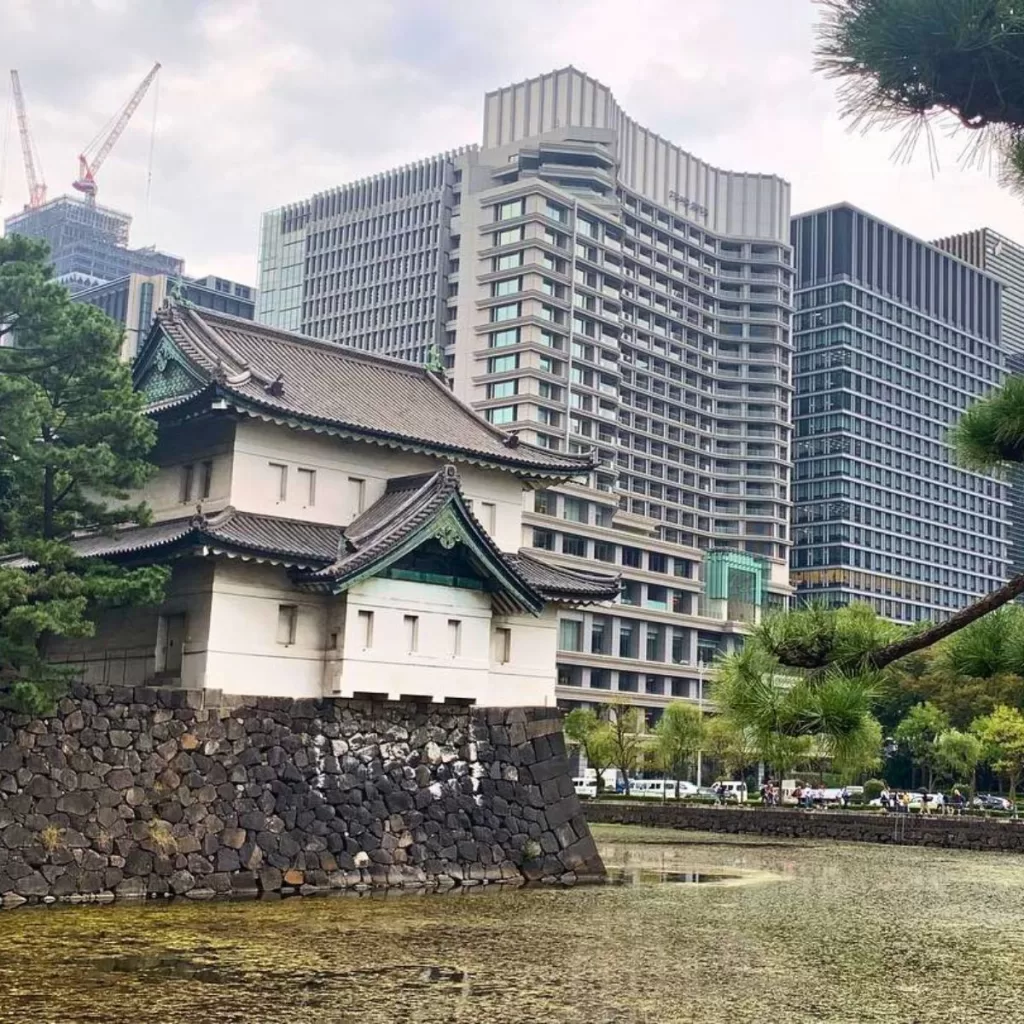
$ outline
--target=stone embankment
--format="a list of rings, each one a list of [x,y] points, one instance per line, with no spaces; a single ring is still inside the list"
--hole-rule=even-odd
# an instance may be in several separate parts
[[[529,881],[569,882],[604,871],[569,775],[559,712],[554,709],[481,709],[412,703],[233,698],[231,707],[204,707],[203,693],[139,688],[76,689],[53,717],[36,720],[0,713],[0,899],[5,907],[27,901],[177,895],[198,898],[221,894],[316,891],[363,886],[436,886]]]
[[[773,809],[681,805],[614,801],[592,801],[585,804],[584,811],[589,823],[609,823],[785,838],[819,839],[941,847],[954,849],[1024,851],[1024,822],[933,814],[889,815],[865,812],[825,812],[778,808]]]

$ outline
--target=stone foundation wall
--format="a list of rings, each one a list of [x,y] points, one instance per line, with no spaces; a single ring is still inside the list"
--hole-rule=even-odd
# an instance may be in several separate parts
[[[52,897],[66,899],[302,891],[362,886],[473,884],[521,880],[568,881],[604,871],[573,788],[557,709],[481,709],[408,703],[231,697],[231,707],[205,707],[203,692],[134,688],[78,689],[61,702],[56,717],[40,720],[0,713],[0,896],[5,906]]]
[[[842,813],[806,812],[797,810],[623,803],[598,801],[585,803],[584,812],[590,823],[610,823],[790,838],[826,839],[862,842],[933,846],[958,849],[1024,851],[1024,822],[980,818],[909,814],[896,816],[863,812]]]

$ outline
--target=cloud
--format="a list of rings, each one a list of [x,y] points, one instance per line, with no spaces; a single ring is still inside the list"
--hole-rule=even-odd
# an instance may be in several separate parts
[[[1024,242],[1024,207],[998,187],[990,168],[964,169],[956,160],[964,142],[939,137],[940,169],[934,173],[923,148],[908,165],[891,162],[896,136],[849,134],[838,120],[833,86],[811,72],[815,7],[806,0],[736,0],[720,3],[638,0],[627,8],[611,0],[523,0],[512,6],[454,0],[374,0],[300,0],[3,0],[0,67],[19,67],[51,196],[70,190],[79,151],[120,107],[156,59],[164,65],[160,76],[99,175],[101,202],[134,213],[133,244],[152,244],[185,257],[191,273],[215,272],[254,283],[260,213],[267,209],[382,169],[479,140],[484,91],[571,63],[609,85],[629,115],[704,159],[729,168],[777,173],[792,181],[794,212],[846,199],[926,238],[987,224]],[[16,138],[10,139],[2,214],[18,210],[25,193]],[[152,183],[146,192],[152,143]]]

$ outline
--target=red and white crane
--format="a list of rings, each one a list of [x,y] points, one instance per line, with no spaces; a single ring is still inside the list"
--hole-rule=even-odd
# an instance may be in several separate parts
[[[32,139],[18,70],[11,70],[12,92],[18,124],[29,197],[28,208],[34,209],[45,203],[47,186],[42,178],[41,164]]]
[[[94,203],[98,188],[95,177],[106,158],[120,137],[132,116],[138,107],[156,76],[161,66],[158,61],[136,89],[125,105],[98,134],[79,156],[79,169],[78,178],[72,184],[77,191],[84,193],[87,202]]]

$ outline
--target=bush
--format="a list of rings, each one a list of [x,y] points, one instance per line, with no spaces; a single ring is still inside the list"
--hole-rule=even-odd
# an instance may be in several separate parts
[[[884,781],[877,779],[870,779],[864,782],[863,787],[864,791],[863,798],[865,802],[878,798],[887,787]]]

